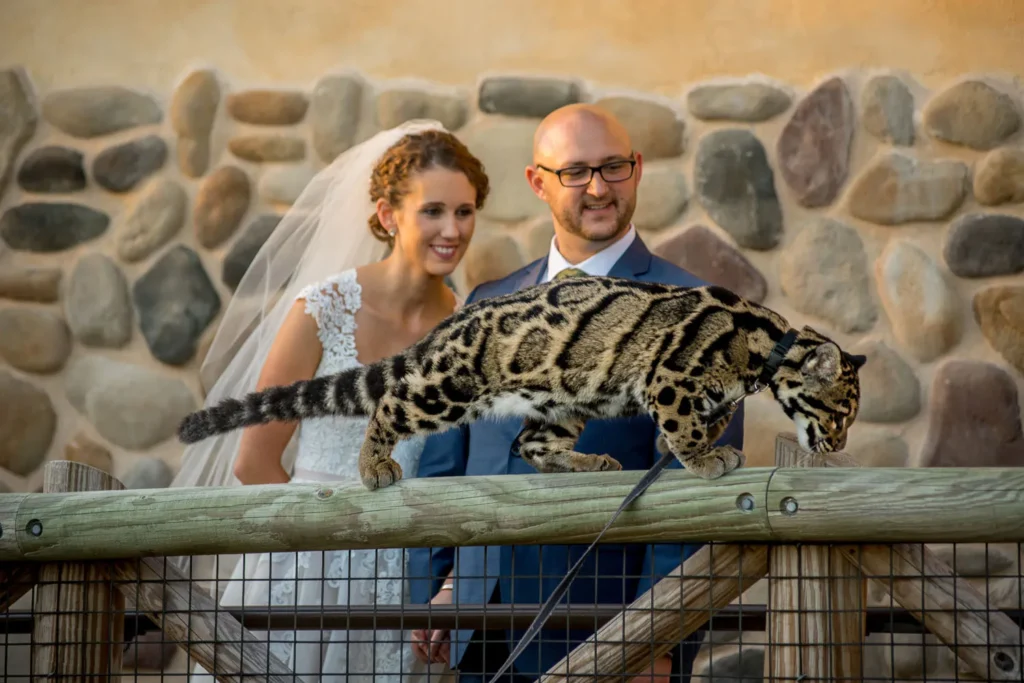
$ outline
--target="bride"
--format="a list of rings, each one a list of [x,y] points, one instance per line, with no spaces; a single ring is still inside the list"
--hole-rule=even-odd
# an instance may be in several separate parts
[[[475,227],[475,214],[487,197],[490,184],[481,164],[457,138],[432,121],[414,121],[379,134],[340,156],[313,180],[279,224],[241,280],[200,372],[205,384],[223,367],[206,399],[206,406],[265,387],[332,373],[398,353],[422,337],[460,304],[444,281],[464,256]],[[357,461],[368,418],[326,417],[295,423],[272,423],[212,437],[188,448],[173,486],[224,486],[296,482],[359,481]],[[238,558],[220,601],[222,606],[326,606],[400,604],[405,596],[405,554],[401,549],[251,554]],[[304,680],[390,681],[408,683],[439,679],[444,670],[417,659],[402,629],[358,631],[289,630],[271,632],[269,649]],[[410,439],[400,443],[393,454],[406,473],[415,473],[423,439]],[[213,679],[200,666],[192,679]],[[203,558],[192,559],[193,579],[204,579],[195,570]],[[219,555],[213,565],[229,565],[230,559]]]

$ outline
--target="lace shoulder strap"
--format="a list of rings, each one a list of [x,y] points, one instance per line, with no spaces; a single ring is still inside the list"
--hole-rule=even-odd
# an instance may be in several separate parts
[[[319,282],[308,285],[301,290],[295,299],[305,299],[305,311],[316,321],[318,328],[318,335],[325,353],[355,359],[357,355],[355,344],[355,332],[356,328],[355,315],[361,305],[361,288],[354,269],[350,269]]]

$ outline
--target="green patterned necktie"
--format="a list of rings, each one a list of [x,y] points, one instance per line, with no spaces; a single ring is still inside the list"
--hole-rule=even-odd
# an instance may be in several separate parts
[[[555,281],[566,278],[573,277],[587,276],[588,274],[584,271],[578,268],[569,267],[556,274],[551,280]]]

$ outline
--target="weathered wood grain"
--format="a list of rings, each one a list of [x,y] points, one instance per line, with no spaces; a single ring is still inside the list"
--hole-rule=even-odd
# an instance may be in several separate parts
[[[1024,536],[1024,468],[867,468],[830,466],[826,468],[780,467],[771,478],[767,494],[767,512],[772,533],[780,540],[838,542],[914,543],[919,542],[1022,542]],[[782,512],[782,500],[793,498],[798,506],[795,515]]]
[[[965,579],[955,575],[950,566],[921,544],[839,546],[840,552],[886,590],[895,602],[912,614],[933,634],[953,651],[981,680],[1000,681],[1023,681],[1024,677],[1021,655],[1024,633],[1007,615],[989,605],[986,597]]]
[[[629,472],[417,479],[403,480],[387,488],[369,492],[359,483],[336,486],[293,484],[214,488],[179,488],[80,494],[35,494],[22,500],[15,525],[22,526],[31,518],[43,521],[43,533],[37,537],[19,531],[17,545],[0,551],[0,560],[104,559],[199,554],[223,554],[360,548],[488,545],[523,543],[590,543],[643,473]],[[745,493],[762,499],[772,470],[751,468],[708,482],[681,471],[665,472],[619,519],[604,537],[610,542],[666,542],[715,538],[764,539],[768,534],[763,507],[742,511],[735,500]]]
[[[294,676],[286,665],[269,651],[267,642],[241,626],[239,621],[219,607],[210,595],[190,584],[188,578],[163,561],[153,558],[143,560],[114,562],[111,570],[117,586],[131,606],[144,612],[161,628],[165,639],[177,642],[179,646],[188,649],[193,659],[209,672],[216,672],[215,678],[222,683],[255,683],[259,682],[290,683]]]
[[[371,492],[356,483],[332,487],[312,483],[218,488],[186,488],[58,494],[15,495],[14,541],[0,537],[0,560],[128,559],[137,557],[407,547],[572,543],[590,542],[643,473],[629,472],[411,479]],[[604,537],[609,542],[678,542],[682,540],[730,542],[1024,542],[1024,468],[742,468],[710,482],[681,471],[666,471],[618,520]],[[793,498],[799,507],[791,516],[779,511],[782,499]],[[25,530],[31,518],[43,522],[43,533],[36,538]],[[745,494],[760,503],[747,512],[736,501]],[[0,502],[0,518],[10,517],[10,503]]]
[[[706,623],[716,610],[726,606],[763,577],[767,569],[768,546],[746,546],[738,544],[706,545],[632,603],[554,666],[540,679],[540,683],[620,683],[647,670],[651,661],[663,655]]]
[[[836,550],[824,544],[799,545],[779,544],[772,546],[769,556],[768,616],[764,676],[766,681],[796,680],[853,682],[862,680],[862,643],[865,633],[867,596],[865,580],[856,566],[852,565]],[[794,437],[780,434],[776,442],[776,463],[780,468],[801,467],[816,468],[829,466],[831,459],[824,457],[807,457]]]
[[[92,682],[108,681],[110,677],[121,673],[124,632],[124,599],[122,594],[111,586],[107,563],[89,562],[46,562],[39,568],[38,585],[34,595],[34,626],[32,642],[32,654],[35,673],[41,679]],[[50,461],[44,467],[44,492],[124,489],[122,483],[102,470],[81,463],[68,461]]]

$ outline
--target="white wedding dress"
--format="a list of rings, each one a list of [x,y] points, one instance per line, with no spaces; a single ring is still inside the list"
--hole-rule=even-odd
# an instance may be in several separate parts
[[[221,606],[297,606],[396,605],[407,599],[406,555],[403,549],[278,552],[242,557],[221,600]],[[312,682],[428,683],[439,683],[449,670],[442,664],[426,665],[415,658],[410,645],[410,630],[382,629],[374,630],[327,630],[271,631],[269,650],[297,674],[298,680]],[[316,320],[323,351],[316,377],[360,366],[355,341],[355,314],[361,306],[361,288],[352,269],[305,288],[296,297],[306,299],[306,311]],[[291,481],[298,483],[331,481],[360,482],[357,460],[369,418],[331,417],[306,420],[299,424],[298,451]],[[407,477],[415,474],[425,439],[418,437],[400,441],[392,454]],[[192,680],[213,680],[198,666]]]

